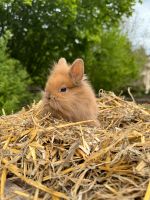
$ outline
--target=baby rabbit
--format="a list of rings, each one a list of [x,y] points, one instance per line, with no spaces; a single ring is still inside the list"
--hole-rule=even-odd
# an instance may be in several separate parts
[[[46,112],[51,112],[52,115],[57,118],[61,117],[66,120],[71,121],[77,122],[78,121],[90,120],[94,120],[93,124],[98,126],[97,114],[98,116],[98,109],[94,92],[91,86],[85,78],[84,73],[84,63],[82,59],[76,59],[73,63],[72,65],[67,64],[65,58],[60,58],[57,64],[55,64],[46,83],[45,90],[43,97],[44,108]]]

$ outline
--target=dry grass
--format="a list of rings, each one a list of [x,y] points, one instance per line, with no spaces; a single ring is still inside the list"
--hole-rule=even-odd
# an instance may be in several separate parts
[[[121,98],[116,96],[112,93],[101,93],[101,97],[98,99],[99,109],[99,120],[101,125],[99,128],[87,126],[84,122],[72,123],[65,122],[62,120],[56,120],[48,115],[41,118],[39,116],[41,109],[41,103],[34,105],[27,111],[23,110],[19,113],[7,116],[0,117],[0,161],[1,189],[0,194],[2,199],[13,199],[14,196],[21,196],[25,199],[44,200],[50,199],[55,200],[63,199],[74,200],[93,200],[97,199],[102,200],[127,200],[142,199],[146,200],[150,199],[150,111],[143,108],[132,102],[125,101]],[[5,186],[8,182],[18,185],[10,192],[11,197],[6,195]]]

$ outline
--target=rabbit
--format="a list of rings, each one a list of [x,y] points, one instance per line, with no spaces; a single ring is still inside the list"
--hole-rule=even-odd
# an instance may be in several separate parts
[[[42,101],[43,101],[44,105],[45,112],[51,112],[52,116],[56,117],[57,118],[61,117],[65,120],[75,122],[81,121],[92,120],[91,125],[95,125],[98,126],[99,124],[98,119],[97,121],[98,111],[98,107],[96,102],[96,98],[93,90],[90,84],[86,79],[86,77],[84,74],[84,61],[81,59],[77,59],[70,65],[66,62],[65,58],[60,58],[58,62],[54,66],[46,83]]]

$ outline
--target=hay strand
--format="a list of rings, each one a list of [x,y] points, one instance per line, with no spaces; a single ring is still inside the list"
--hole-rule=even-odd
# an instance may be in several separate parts
[[[144,199],[145,200],[150,200],[150,182],[149,182],[146,192]]]
[[[41,102],[34,104],[27,110],[24,109],[16,114],[6,116],[4,115],[0,117],[0,156],[1,192],[0,190],[1,199],[12,199],[16,196],[26,199],[41,200],[45,200],[49,199],[56,200],[64,199],[73,200],[77,199],[84,200],[88,199],[113,200],[121,199],[128,200],[141,199],[148,200],[150,197],[150,128],[150,110],[138,105],[134,102],[128,102],[112,93],[101,92],[98,100],[99,112],[98,119],[100,123],[100,127],[92,127],[87,124],[93,120],[78,122],[67,122],[55,119],[49,114],[41,117],[42,106]],[[7,187],[7,181],[20,187],[15,189],[8,195],[6,191]]]

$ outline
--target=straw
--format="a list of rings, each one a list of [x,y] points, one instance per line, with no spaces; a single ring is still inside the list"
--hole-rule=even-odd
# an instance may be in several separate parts
[[[43,116],[42,112],[43,108],[42,102],[34,104],[27,109],[23,109],[19,112],[8,116],[4,115],[0,117],[0,177],[1,175],[0,195],[1,199],[13,199],[12,196],[27,199],[31,199],[35,200],[46,199],[58,200],[62,199],[75,200],[93,200],[97,199],[104,200],[115,200],[120,199],[127,200],[142,199],[146,200],[150,199],[150,111],[142,106],[138,105],[134,102],[129,102],[111,92],[101,92],[100,96],[97,100],[99,111],[98,119],[100,123],[100,127],[93,127],[89,125],[92,120],[79,122],[67,122],[62,119],[59,120],[52,117],[50,113]],[[11,186],[16,189],[10,190]],[[7,182],[12,183],[8,186]]]

